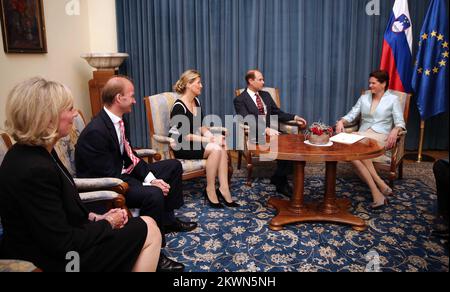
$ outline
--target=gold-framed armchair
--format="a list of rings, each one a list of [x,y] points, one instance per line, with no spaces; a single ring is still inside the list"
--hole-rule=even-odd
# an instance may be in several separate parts
[[[251,181],[253,170],[254,165],[253,161],[257,160],[260,158],[248,150],[249,130],[248,126],[244,125],[239,125],[243,131],[244,135],[244,139],[238,139],[242,144],[238,146],[238,165],[238,169],[241,169],[242,161],[243,157],[247,163],[247,185],[251,186],[252,182]],[[279,122],[279,131],[286,134],[299,134],[302,129],[298,125],[296,121],[290,121],[286,122]],[[261,90],[267,92],[270,94],[276,105],[280,108],[281,105],[279,89],[272,87],[265,87]],[[235,89],[235,97],[239,96],[246,88]]]
[[[144,99],[148,124],[149,134],[151,141],[151,146],[163,160],[168,159],[176,159],[171,146],[174,145],[175,141],[169,137],[170,123],[170,114],[174,103],[180,96],[174,92],[166,92],[146,97]],[[179,159],[183,168],[183,180],[187,180],[199,177],[202,177],[206,175],[206,159],[199,159],[193,160]],[[210,131],[214,133],[223,133],[228,131],[224,128],[218,127],[211,127]],[[233,172],[231,164],[231,157],[228,151],[229,169],[228,175],[230,180]]]
[[[374,162],[375,169],[388,173],[388,178],[390,187],[393,188],[394,183],[395,179],[403,179],[403,159],[405,155],[405,142],[407,131],[402,129],[398,134],[397,141],[395,145],[390,152],[390,157],[385,155],[385,162]],[[390,92],[398,97],[403,110],[403,116],[406,125],[409,117],[410,104],[411,98],[411,94],[393,90],[390,90]],[[344,123],[345,132],[349,133],[353,132],[358,131],[360,124],[360,117],[352,123]],[[363,89],[362,94],[368,93],[367,91]]]

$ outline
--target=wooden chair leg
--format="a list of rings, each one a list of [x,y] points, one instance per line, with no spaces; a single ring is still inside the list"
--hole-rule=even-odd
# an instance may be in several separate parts
[[[230,155],[227,157],[229,158],[228,163],[228,183],[231,184],[231,180],[233,173],[234,169],[233,171],[232,160],[232,159]]]
[[[243,155],[242,151],[238,151],[238,162],[237,169],[239,170],[241,169],[242,159],[242,155]]]
[[[398,177],[399,179],[403,179],[403,160],[399,163],[398,170]]]
[[[252,185],[252,178],[253,164],[247,164],[247,174],[248,172],[247,179],[247,185],[250,186]]]

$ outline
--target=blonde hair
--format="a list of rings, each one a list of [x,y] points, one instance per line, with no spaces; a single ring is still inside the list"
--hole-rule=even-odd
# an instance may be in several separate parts
[[[188,84],[192,84],[196,79],[201,77],[201,75],[198,71],[194,70],[191,69],[184,72],[180,77],[180,78],[173,87],[173,90],[179,94],[184,94],[186,91],[186,87]]]
[[[49,81],[41,77],[35,77],[20,83],[14,87],[8,96],[6,106],[6,120],[5,122],[6,130],[18,143],[35,146],[47,146],[55,142],[58,136],[59,119],[62,111],[70,108],[73,104],[73,97],[69,89],[63,84],[53,81]]]

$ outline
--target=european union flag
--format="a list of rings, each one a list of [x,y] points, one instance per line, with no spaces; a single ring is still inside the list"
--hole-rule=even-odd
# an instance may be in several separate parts
[[[417,104],[422,120],[425,120],[431,117],[448,110],[448,66],[449,52],[448,23],[445,4],[444,0],[432,0],[425,19],[421,32],[419,45],[412,82],[412,86],[417,97]]]

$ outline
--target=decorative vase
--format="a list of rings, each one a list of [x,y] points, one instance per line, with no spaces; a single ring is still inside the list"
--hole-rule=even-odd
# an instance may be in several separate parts
[[[320,135],[311,134],[309,138],[309,142],[312,144],[320,145],[324,145],[328,143],[330,138],[328,134],[323,134],[319,136]]]

